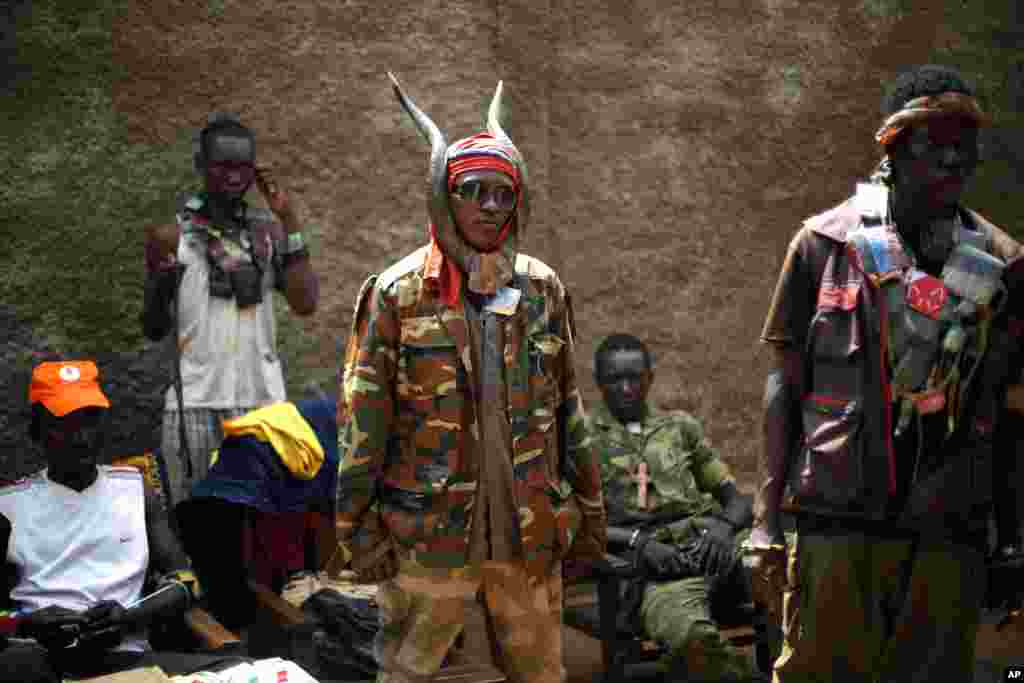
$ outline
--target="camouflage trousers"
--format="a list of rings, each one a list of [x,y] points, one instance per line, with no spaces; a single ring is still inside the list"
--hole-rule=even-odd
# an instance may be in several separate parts
[[[923,683],[927,681],[972,681],[975,640],[986,579],[984,555],[972,548],[942,540],[922,539],[914,550],[910,540],[883,538],[865,533],[799,533],[790,548],[783,605],[784,648],[774,665],[773,683]]]
[[[426,683],[436,673],[464,625],[464,609],[482,592],[499,657],[496,663],[512,683],[558,683],[562,680],[561,651],[562,589],[561,563],[556,563],[547,577],[529,577],[521,565],[485,561],[480,567],[452,569],[427,568],[406,557],[401,557],[398,576],[379,585],[377,596],[381,625],[375,645],[380,667],[376,683]]]
[[[686,681],[706,681],[711,682],[745,680],[751,676],[753,668],[751,658],[727,643],[721,636],[718,628],[711,615],[711,581],[703,576],[696,576],[661,582],[651,583],[646,586],[640,606],[639,616],[646,634],[664,645],[670,651],[664,667],[674,675],[685,676]],[[684,545],[698,538],[701,528],[688,520],[656,534],[655,538]],[[736,548],[749,536],[749,530],[744,530],[733,540]],[[736,596],[741,603],[747,596]]]

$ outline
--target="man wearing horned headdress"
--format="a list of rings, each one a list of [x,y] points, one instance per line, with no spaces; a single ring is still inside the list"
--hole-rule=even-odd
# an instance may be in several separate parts
[[[606,529],[599,468],[586,437],[583,408],[575,377],[573,316],[568,293],[551,268],[518,250],[528,219],[528,183],[523,158],[499,124],[501,83],[489,110],[487,131],[448,145],[438,127],[412,103],[392,77],[395,94],[431,143],[430,242],[368,281],[359,297],[344,369],[341,446],[344,455],[339,481],[337,527],[343,551],[362,580],[379,582],[381,682],[429,681],[463,627],[463,606],[481,590],[500,666],[512,682],[558,682],[561,677],[561,560],[570,555],[586,560],[604,553]]]
[[[765,390],[764,475],[749,547],[766,588],[784,576],[781,605],[785,645],[774,665],[774,681],[972,681],[975,639],[984,591],[989,516],[1014,455],[993,448],[1018,353],[1022,313],[1020,244],[959,201],[979,159],[978,130],[987,120],[962,76],[953,68],[927,65],[900,75],[884,102],[886,118],[875,136],[886,156],[877,173],[846,202],[805,222],[789,247],[762,336],[775,355]],[[1020,542],[1013,524],[1003,524],[996,553],[1008,556]],[[780,510],[796,514],[796,539],[787,550],[780,523]]]

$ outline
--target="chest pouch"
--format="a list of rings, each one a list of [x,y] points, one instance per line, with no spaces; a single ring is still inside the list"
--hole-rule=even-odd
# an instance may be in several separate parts
[[[263,299],[262,284],[263,274],[259,267],[251,263],[241,265],[228,273],[232,292],[239,307],[244,308],[262,303]]]
[[[882,292],[886,307],[888,324],[888,346],[890,367],[896,367],[896,361],[902,357],[907,347],[907,331],[903,323],[905,300],[905,288],[900,279],[891,279],[881,285]]]
[[[263,303],[263,270],[260,266],[250,238],[244,234],[238,234],[238,241],[223,237],[219,231],[210,228],[208,236],[208,247],[207,251],[210,268],[209,284],[211,296],[228,299],[234,298],[240,309]]]
[[[902,273],[910,266],[910,262],[897,235],[890,225],[877,223],[885,213],[885,187],[872,184],[862,184],[858,189],[857,199],[862,208],[862,225],[848,237],[850,245],[857,254],[862,269],[879,288],[887,310],[889,361],[891,366],[896,366],[896,360],[903,356],[907,344],[907,334],[903,323],[905,290]]]
[[[960,242],[953,250],[943,269],[942,278],[946,287],[964,300],[961,306],[965,315],[973,314],[973,307],[982,306],[990,306],[999,294],[1005,295],[1006,290],[1002,280],[1005,264],[997,258],[965,242]],[[1007,298],[1003,296],[998,299],[1000,304]]]
[[[903,305],[902,334],[904,338],[903,350],[894,369],[892,381],[898,392],[912,392],[925,385],[935,362],[940,344],[940,337],[944,326],[943,322],[920,312],[911,306]]]

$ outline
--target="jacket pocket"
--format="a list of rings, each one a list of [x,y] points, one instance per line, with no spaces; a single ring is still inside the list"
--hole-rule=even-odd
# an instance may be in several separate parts
[[[443,493],[437,494],[425,493],[381,484],[379,491],[382,519],[391,536],[402,545],[410,546],[428,539],[435,534],[443,516]]]
[[[555,334],[543,333],[530,335],[526,339],[529,361],[529,378],[532,408],[535,416],[543,420],[543,411],[553,411],[560,404],[560,388],[562,351],[565,345],[565,340]]]
[[[863,410],[860,401],[829,395],[811,394],[803,400],[803,418],[804,440],[799,459],[793,466],[789,479],[791,501],[802,507],[837,509],[845,509],[860,502],[864,486]]]
[[[456,390],[459,362],[456,344],[436,316],[423,316],[402,319],[400,333],[400,355],[398,361],[397,389],[399,399],[412,400],[452,393]]]
[[[817,312],[810,323],[807,352],[813,363],[813,369],[804,376],[815,393],[824,396],[859,396],[863,390],[862,364],[864,355],[863,330],[855,311],[835,310],[823,310]]]

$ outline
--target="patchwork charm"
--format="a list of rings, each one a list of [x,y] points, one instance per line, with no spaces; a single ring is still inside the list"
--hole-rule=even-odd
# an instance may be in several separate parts
[[[489,302],[485,304],[485,310],[504,316],[511,316],[515,314],[522,293],[521,290],[509,287],[501,287]]]
[[[914,395],[913,400],[916,409],[919,414],[924,415],[936,413],[942,411],[946,405],[946,396],[944,388],[937,388]]]
[[[939,319],[942,310],[948,297],[948,291],[941,279],[929,275],[919,270],[915,269],[909,272],[906,303],[917,311],[935,320]]]
[[[852,233],[849,239],[850,244],[858,254],[862,268],[867,273],[881,275],[902,271],[911,266],[911,261],[904,250],[896,231],[890,226],[884,225],[876,227],[863,227]]]
[[[826,309],[851,311],[856,308],[860,287],[859,283],[853,282],[841,284],[825,281],[820,287],[817,305],[818,309]]]

